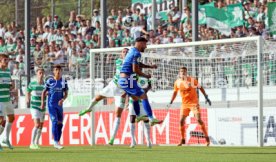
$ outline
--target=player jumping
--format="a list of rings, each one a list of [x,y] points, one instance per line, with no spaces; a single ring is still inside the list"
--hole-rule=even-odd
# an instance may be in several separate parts
[[[147,40],[143,37],[138,37],[136,40],[135,47],[131,48],[126,57],[122,66],[122,68],[120,72],[120,77],[118,82],[120,86],[133,100],[133,104],[135,111],[139,110],[140,109],[139,100],[140,98],[142,100],[142,104],[145,111],[150,121],[150,125],[160,124],[162,121],[159,120],[154,118],[153,116],[151,107],[149,103],[148,98],[143,89],[138,86],[137,80],[135,76],[136,74],[139,76],[147,78],[151,78],[151,74],[145,74],[140,70],[140,66],[142,68],[157,68],[156,64],[151,66],[142,64],[139,63],[139,59],[141,58],[141,53],[139,52],[144,52],[147,46]],[[136,114],[139,115],[141,114]]]
[[[121,116],[124,108],[125,106],[125,102],[126,94],[123,90],[119,88],[118,83],[118,81],[122,64],[125,57],[128,51],[128,48],[124,48],[122,51],[120,58],[117,59],[115,63],[116,63],[116,72],[114,76],[112,81],[109,82],[108,86],[105,87],[100,93],[100,94],[93,98],[88,108],[81,111],[80,111],[79,115],[81,116],[87,113],[92,111],[95,105],[100,101],[108,97],[114,97],[115,101],[116,111],[116,117],[114,123],[114,129],[109,142],[110,145],[113,145],[120,123]]]

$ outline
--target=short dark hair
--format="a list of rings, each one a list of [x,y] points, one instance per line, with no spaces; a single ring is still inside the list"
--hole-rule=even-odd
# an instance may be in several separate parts
[[[148,40],[146,38],[142,37],[137,37],[139,38],[136,38],[135,42],[147,42]]]
[[[57,68],[55,69],[60,69],[61,71],[62,67],[62,66],[58,64],[56,65],[55,66],[54,64],[53,69]]]
[[[187,70],[187,67],[181,67],[180,70],[183,70],[181,69],[186,70]]]

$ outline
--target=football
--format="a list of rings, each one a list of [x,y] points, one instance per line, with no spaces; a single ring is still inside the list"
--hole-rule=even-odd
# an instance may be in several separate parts
[[[221,139],[217,142],[221,145],[225,145],[226,144],[226,140],[222,138],[223,139]]]

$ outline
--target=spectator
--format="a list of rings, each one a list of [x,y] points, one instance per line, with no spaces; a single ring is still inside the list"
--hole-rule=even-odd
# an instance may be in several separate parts
[[[5,29],[3,23],[0,22],[0,37],[2,37],[3,38],[5,34]]]
[[[116,14],[115,9],[111,9],[110,14],[111,12],[111,16],[112,16],[114,20],[117,20],[118,16]]]
[[[62,28],[63,24],[59,19],[59,18],[56,14],[54,17],[54,22],[53,20],[52,26],[54,29],[58,29]]]
[[[100,22],[100,17],[98,9],[94,9],[93,11],[93,15],[91,19],[91,25],[92,27],[96,27],[96,23],[97,21]]]
[[[51,18],[52,20],[51,15],[48,15],[47,18],[46,22],[43,24],[43,27],[46,28],[46,26],[52,27],[53,25],[52,21]]]

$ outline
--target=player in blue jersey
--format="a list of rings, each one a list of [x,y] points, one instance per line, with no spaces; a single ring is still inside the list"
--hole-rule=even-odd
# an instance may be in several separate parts
[[[152,126],[156,124],[160,124],[162,121],[157,119],[153,117],[152,110],[148,100],[148,98],[146,94],[142,88],[138,86],[136,75],[147,78],[151,78],[151,74],[146,74],[141,71],[141,68],[157,68],[157,66],[155,65],[147,65],[143,64],[138,60],[142,57],[140,52],[144,52],[144,51],[147,47],[147,41],[148,40],[143,37],[138,37],[135,43],[135,47],[131,48],[126,56],[120,72],[120,77],[118,83],[123,90],[133,99],[133,106],[137,116],[139,116],[140,105],[139,104],[139,99],[142,100],[142,104],[145,111],[150,121],[150,125]],[[138,121],[140,117],[137,117]]]
[[[60,65],[55,65],[53,70],[54,76],[53,78],[50,78],[46,81],[45,88],[42,93],[41,100],[41,110],[45,109],[45,105],[44,101],[46,93],[48,93],[48,109],[50,117],[52,124],[52,132],[54,139],[54,146],[56,149],[60,149],[64,148],[59,143],[62,133],[63,121],[63,103],[66,98],[67,98],[68,92],[68,88],[67,81],[63,78],[62,77],[62,70]]]

